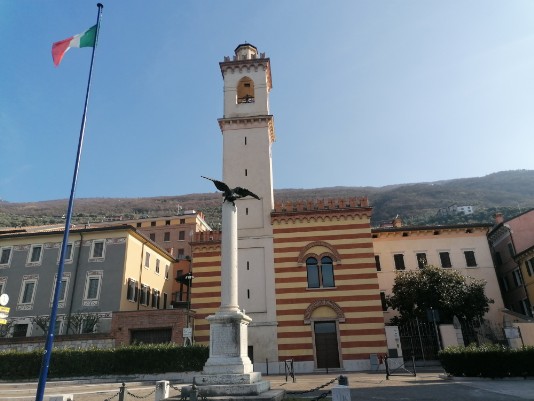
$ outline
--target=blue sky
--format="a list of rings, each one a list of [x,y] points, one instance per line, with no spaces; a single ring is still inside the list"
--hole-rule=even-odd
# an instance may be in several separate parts
[[[216,119],[222,117],[223,85],[218,63],[231,54],[239,43],[250,42],[271,59],[273,86],[270,103],[278,139],[273,146],[274,189],[337,186],[375,186],[479,176],[502,170],[534,169],[534,1],[453,0],[357,1],[164,1],[115,0],[105,2],[96,58],[85,140],[76,197],[142,197],[212,192],[212,186],[199,175],[222,177],[222,138]],[[0,67],[0,199],[15,202],[61,199],[69,195],[91,53],[90,49],[71,49],[57,68],[52,64],[51,43],[79,33],[95,24],[97,13],[96,1],[22,1],[0,0],[0,36],[3,40]]]

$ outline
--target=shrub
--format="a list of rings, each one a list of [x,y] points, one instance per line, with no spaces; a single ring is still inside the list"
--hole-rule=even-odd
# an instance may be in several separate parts
[[[184,347],[170,343],[168,344],[156,344],[128,346],[111,349],[100,349],[96,348],[84,349],[54,349],[51,355],[48,376],[58,378],[82,376],[112,375],[123,374],[146,374],[170,372],[201,371],[210,354],[208,348],[201,346]],[[30,352],[24,352],[10,351],[0,352],[0,378],[5,379],[27,379],[38,378],[43,354],[43,348]]]
[[[511,349],[507,347],[499,345],[484,345],[480,346],[472,345],[465,347],[459,346],[449,347],[439,353],[439,358],[443,367],[447,373],[457,376],[480,377],[486,377],[493,378],[530,376],[534,376],[534,347],[531,346],[518,349]]]

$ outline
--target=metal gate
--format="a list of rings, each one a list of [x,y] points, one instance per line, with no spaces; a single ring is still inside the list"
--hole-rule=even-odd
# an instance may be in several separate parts
[[[404,358],[409,358],[414,357],[416,361],[434,361],[438,360],[439,345],[437,336],[436,325],[432,322],[423,322],[416,320],[415,321],[411,321],[398,326],[402,350]]]
[[[483,319],[484,320],[477,320],[468,322],[460,321],[464,343],[465,346],[474,343],[478,345],[487,344],[494,344],[509,345],[504,332],[503,326],[500,324]]]

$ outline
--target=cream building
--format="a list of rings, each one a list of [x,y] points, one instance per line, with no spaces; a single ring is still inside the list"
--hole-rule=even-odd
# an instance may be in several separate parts
[[[490,228],[491,224],[464,224],[444,226],[433,226],[403,227],[399,219],[395,219],[393,227],[372,229],[373,244],[379,284],[382,298],[390,294],[397,272],[405,270],[416,270],[428,265],[454,269],[458,271],[463,275],[486,281],[486,295],[494,301],[484,318],[499,324],[503,321],[502,311],[504,307],[486,235]],[[384,311],[384,318],[387,323],[395,314],[394,310],[388,309]]]

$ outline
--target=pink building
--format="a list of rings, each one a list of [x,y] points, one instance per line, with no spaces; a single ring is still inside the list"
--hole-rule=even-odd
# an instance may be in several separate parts
[[[526,250],[534,245],[534,208],[507,220],[506,221],[500,212],[495,215],[495,225],[488,234],[488,239],[494,260],[496,271],[499,281],[505,307],[511,311],[527,316],[532,317],[533,313],[532,309],[533,301],[529,296],[527,292],[523,275],[519,265],[516,260],[516,255]]]

